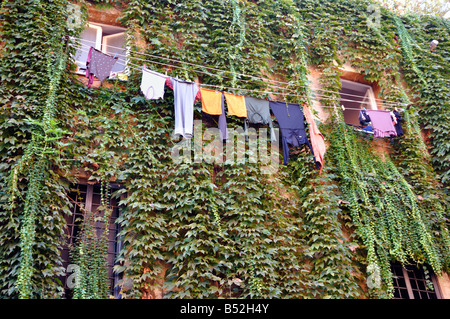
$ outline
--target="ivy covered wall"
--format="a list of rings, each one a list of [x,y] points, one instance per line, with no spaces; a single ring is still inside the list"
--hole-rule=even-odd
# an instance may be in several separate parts
[[[251,90],[256,97],[281,99],[303,104],[317,99],[308,82],[308,66],[321,71],[322,106],[338,106],[341,68],[347,62],[382,88],[379,98],[412,104],[404,113],[406,135],[385,146],[389,153],[380,154],[371,141],[346,128],[340,115],[332,112],[321,128],[329,144],[323,174],[316,173],[308,150],[298,150],[276,175],[262,174],[260,164],[235,165],[200,163],[174,163],[171,159],[173,118],[173,92],[168,88],[162,101],[146,101],[139,90],[140,72],[132,69],[128,82],[111,81],[107,87],[88,89],[76,79],[69,57],[75,47],[65,45],[69,35],[79,36],[82,28],[68,23],[67,1],[3,0],[0,12],[1,139],[0,144],[0,297],[55,298],[63,296],[62,284],[55,278],[63,273],[60,251],[64,241],[64,214],[70,214],[69,184],[77,182],[76,168],[87,170],[91,181],[103,182],[111,180],[125,187],[111,196],[121,197],[122,214],[118,221],[123,245],[116,270],[133,283],[121,292],[124,298],[140,298],[154,290],[164,290],[164,297],[346,298],[392,297],[393,289],[389,262],[429,264],[436,273],[450,270],[448,225],[449,105],[448,67],[449,30],[445,20],[429,17],[397,17],[380,7],[379,25],[368,24],[371,1],[189,1],[123,1],[119,6],[122,11],[121,24],[127,27],[132,64],[143,65],[141,53],[188,62],[170,70],[170,75],[234,89],[234,93],[245,94]],[[74,259],[93,276],[85,276],[75,295],[84,298],[105,296],[102,291],[86,289],[91,282],[105,282],[101,264],[92,265],[78,253],[82,252],[101,261],[105,254],[101,244],[80,240],[75,248]],[[243,74],[280,80],[289,84],[275,90],[269,83]],[[163,72],[168,71],[159,64],[146,61],[148,67]],[[427,49],[432,38],[440,42],[435,52]],[[242,127],[240,120],[228,118],[229,127]],[[199,69],[194,63],[234,73]],[[85,21],[88,2],[82,4],[82,17]],[[95,1],[102,6],[111,6],[110,1]],[[428,133],[425,144],[420,130]],[[83,232],[90,239],[88,224]],[[201,119],[199,106],[194,118]],[[264,90],[285,94],[266,94]],[[168,62],[154,57],[153,62]]]

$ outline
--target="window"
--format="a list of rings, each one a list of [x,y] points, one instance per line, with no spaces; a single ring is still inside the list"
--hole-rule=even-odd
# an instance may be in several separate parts
[[[356,82],[345,80],[341,80],[342,85],[342,89],[340,91],[341,100],[340,103],[344,106],[345,110],[343,111],[344,115],[344,119],[345,123],[360,126],[359,117],[359,110],[364,108],[368,109],[372,109],[376,110],[377,106],[375,96],[372,87],[368,85]]]
[[[75,185],[71,190],[69,197],[73,203],[72,210],[72,215],[66,217],[67,227],[66,231],[67,245],[63,249],[62,253],[63,261],[63,266],[66,270],[70,262],[70,250],[73,246],[79,233],[83,217],[83,210],[96,212],[101,203],[101,194],[100,185]],[[119,252],[121,243],[117,239],[117,235],[119,231],[118,226],[115,221],[119,216],[120,212],[118,206],[117,200],[111,197],[110,204],[112,209],[109,225],[108,252],[108,272],[111,290],[110,294],[117,298],[119,293],[119,288],[115,286],[119,279],[118,275],[113,273],[113,268],[118,251]],[[66,276],[61,279],[64,285],[66,298],[71,298],[72,294],[72,290],[67,286],[67,279],[72,273],[66,271]],[[98,230],[102,229],[103,223],[100,221],[95,225]],[[118,188],[112,185],[111,188]]]
[[[125,34],[125,29],[120,27],[94,23],[89,23],[87,27],[80,36],[80,39],[78,43],[78,49],[75,55],[74,59],[77,66],[77,73],[81,74],[85,74],[86,70],[86,60],[91,46],[107,54],[114,56],[117,54],[118,59],[112,69],[110,78],[119,77],[124,74],[129,74],[126,68],[127,58],[127,52]]]
[[[400,263],[395,263],[390,266],[394,276],[394,286],[395,290],[394,295],[394,299],[439,299],[441,298],[435,275],[432,271],[427,268],[429,275],[429,280],[426,279],[425,271],[412,265],[407,265],[403,267]]]

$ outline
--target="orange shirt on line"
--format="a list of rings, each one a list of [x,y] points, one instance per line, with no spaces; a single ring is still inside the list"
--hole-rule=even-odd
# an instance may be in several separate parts
[[[247,111],[245,102],[245,98],[244,96],[236,95],[229,93],[224,92],[225,98],[227,102],[228,115],[233,115],[239,117],[247,117]]]
[[[222,113],[222,92],[208,89],[204,88],[200,88],[201,96],[202,107],[202,111],[208,114],[213,115],[221,115]]]

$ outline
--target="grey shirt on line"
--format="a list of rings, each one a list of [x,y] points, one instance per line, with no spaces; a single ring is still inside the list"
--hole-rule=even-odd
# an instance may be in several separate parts
[[[272,120],[270,114],[270,108],[268,100],[260,99],[248,96],[245,96],[245,102],[247,110],[247,121],[244,122],[245,128],[245,134],[247,135],[248,128],[247,126],[247,122],[254,124],[258,124],[269,125],[271,132],[271,140],[276,142],[276,136],[274,132]]]
[[[198,86],[193,82],[187,81],[171,78],[170,79],[173,86],[174,100],[175,126],[174,135],[180,135],[186,138],[192,138],[193,132],[194,104],[195,98],[199,90]]]

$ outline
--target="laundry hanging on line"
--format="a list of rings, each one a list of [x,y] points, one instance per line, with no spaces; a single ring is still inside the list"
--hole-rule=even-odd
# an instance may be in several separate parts
[[[319,173],[321,173],[323,168],[324,157],[326,150],[325,140],[324,137],[318,128],[315,122],[312,114],[310,110],[305,103],[303,106],[303,111],[307,124],[308,122],[311,144],[314,154],[315,160],[319,168]]]
[[[142,76],[140,88],[144,96],[147,100],[154,99],[163,99],[164,95],[164,90],[166,81],[169,77],[163,74],[147,69],[145,65],[143,65],[142,70]]]
[[[177,136],[177,135],[182,136],[186,138],[192,138],[193,134],[194,103],[197,94],[199,90],[197,86],[194,82],[187,81],[174,78],[170,78],[174,93],[174,103],[175,125],[174,135]]]
[[[393,123],[393,120],[391,116],[390,111],[376,110],[368,110],[366,111],[370,119],[374,133],[374,137],[386,137],[397,136],[397,133]]]
[[[223,92],[208,89],[204,88],[200,88],[201,99],[202,107],[202,111],[208,114],[213,115],[221,115],[222,113],[222,98]]]
[[[271,139],[273,142],[277,140],[274,132],[272,120],[270,114],[270,108],[268,100],[260,99],[248,96],[245,96],[245,103],[247,111],[247,118],[244,123],[245,125],[245,131],[246,137],[248,134],[248,123],[255,124],[269,125],[271,132]]]
[[[223,140],[228,140],[228,134],[224,104],[224,96],[227,100],[227,104],[229,111],[229,115],[233,115],[242,117],[246,116],[245,125],[245,134],[248,135],[248,123],[257,124],[269,125],[271,132],[271,140],[276,141],[272,120],[270,114],[270,108],[278,119],[282,135],[283,161],[286,166],[289,161],[289,146],[300,146],[304,144],[308,145],[314,157],[314,150],[307,137],[304,127],[304,118],[303,113],[298,104],[291,103],[270,101],[247,96],[241,96],[229,93],[203,88],[197,88],[196,83],[172,78],[167,78],[164,83],[174,90],[175,102],[175,135],[180,135],[186,138],[192,138],[193,116],[193,106],[197,98],[201,100],[203,112],[212,115],[219,115],[218,126]],[[321,170],[323,163],[324,146],[320,140],[319,135],[323,137],[316,126],[313,130],[317,136],[315,140],[315,145],[318,153],[315,157],[316,168]],[[284,115],[282,108],[279,108],[280,105],[285,108],[290,104],[292,113],[288,115],[289,121]]]
[[[92,47],[91,47],[88,53],[86,64],[86,76],[88,79],[88,89],[92,86],[94,80],[94,76],[99,79],[102,85],[104,80],[109,76],[115,63],[117,62],[118,58],[111,56],[100,51]]]
[[[396,110],[395,110],[392,112],[394,117],[395,117],[396,121],[394,125],[397,135],[398,136],[400,136],[404,135],[403,128],[402,130],[401,122],[403,122],[404,121],[402,117],[398,111]]]
[[[246,96],[237,95],[225,92],[219,92],[197,87],[196,83],[170,77],[148,69],[144,65],[142,69],[142,76],[140,89],[147,100],[163,98],[165,85],[174,90],[174,103],[175,125],[174,134],[188,138],[192,138],[193,132],[194,104],[199,98],[202,102],[202,109],[205,113],[219,115],[219,120],[218,124],[222,139],[228,139],[228,134],[224,104],[224,97],[227,101],[229,115],[246,118],[245,123],[245,132],[248,133],[248,123],[269,125],[271,132],[271,140],[276,141],[270,113],[269,101]],[[299,110],[290,120],[298,122],[298,127],[280,127],[282,134],[284,164],[289,162],[289,145],[296,146],[307,144],[314,156],[313,148],[307,138],[304,129],[304,117],[298,104],[288,103]],[[117,59],[101,52],[91,47],[86,64],[88,69],[86,74],[89,78],[88,87],[92,84],[94,75],[103,82],[109,75],[113,65]],[[318,169],[324,163],[319,155],[316,163]],[[281,116],[283,125],[287,123]]]
[[[200,88],[202,107],[202,112],[212,115],[219,115],[218,123],[218,127],[221,135],[221,140],[228,140],[228,132],[225,112],[224,105],[224,96],[223,92],[219,91],[212,90],[204,88]]]
[[[141,83],[141,89],[146,99],[158,99],[164,97],[164,84],[174,90],[175,102],[175,135],[180,135],[186,138],[192,138],[193,116],[193,105],[196,101],[201,99],[201,90],[192,82],[172,78],[151,70],[146,69],[144,64],[142,71],[143,77]],[[248,123],[259,124],[268,124],[271,129],[271,141],[277,141],[273,131],[273,126],[269,111],[267,117],[261,116],[261,112],[256,111],[251,114],[252,104],[251,97],[222,92],[221,97],[221,111],[219,119],[219,127],[224,139],[228,139],[225,111],[223,97],[227,100],[228,115],[247,118],[244,122],[246,134]],[[373,133],[375,137],[388,137],[404,135],[400,122],[404,121],[397,111],[393,112],[376,110],[361,110],[360,115],[360,123],[366,125],[362,130]],[[88,54],[86,75],[89,79],[87,87],[91,87],[95,75],[102,83],[110,75],[112,68],[118,59],[91,47]],[[316,146],[310,144],[306,137],[306,143],[309,147],[314,156],[314,148],[316,165],[322,167],[324,148],[323,137],[305,111],[304,116],[310,128],[311,141],[317,142]],[[182,83],[192,85],[193,91],[186,102],[183,97]],[[283,143],[289,141],[287,145],[300,145],[297,136],[296,141],[291,138],[284,139]],[[267,105],[267,100],[256,99],[262,105]],[[393,122],[388,122],[386,112],[388,112]],[[148,75],[156,76],[154,79],[149,79]],[[260,116],[259,120],[255,120],[255,115]],[[371,115],[375,115],[375,119],[371,120]],[[284,157],[287,165],[288,158]],[[268,106],[262,109],[269,110]],[[191,125],[189,123],[192,114]]]
[[[224,92],[225,98],[227,103],[228,111],[228,115],[233,116],[245,118],[247,118],[247,109],[245,101],[245,96],[240,95],[236,95],[231,93]]]
[[[281,133],[282,138],[283,158],[284,165],[287,165],[289,161],[289,152],[290,146],[299,146],[306,144],[310,149],[314,157],[314,151],[306,135],[304,124],[304,115],[298,104],[276,101],[270,101],[269,104],[272,111],[277,119]]]
[[[360,124],[363,126],[362,131],[373,133],[375,137],[389,137],[400,136],[404,135],[404,133],[401,124],[404,121],[401,115],[395,108],[393,111],[373,110],[367,110],[363,109],[360,111],[359,118]],[[375,124],[373,124],[371,118],[369,114],[375,114]],[[390,123],[390,122],[392,122],[392,127]],[[374,125],[376,126],[374,130]]]
[[[202,107],[202,112],[211,115],[219,115],[218,122],[218,126],[221,136],[221,140],[228,140],[228,132],[225,113],[224,104],[224,96],[223,92],[204,88],[200,88],[200,96]]]
[[[364,108],[360,111],[359,116],[359,121],[362,126],[368,125],[371,122],[370,117],[367,113],[366,109]]]

